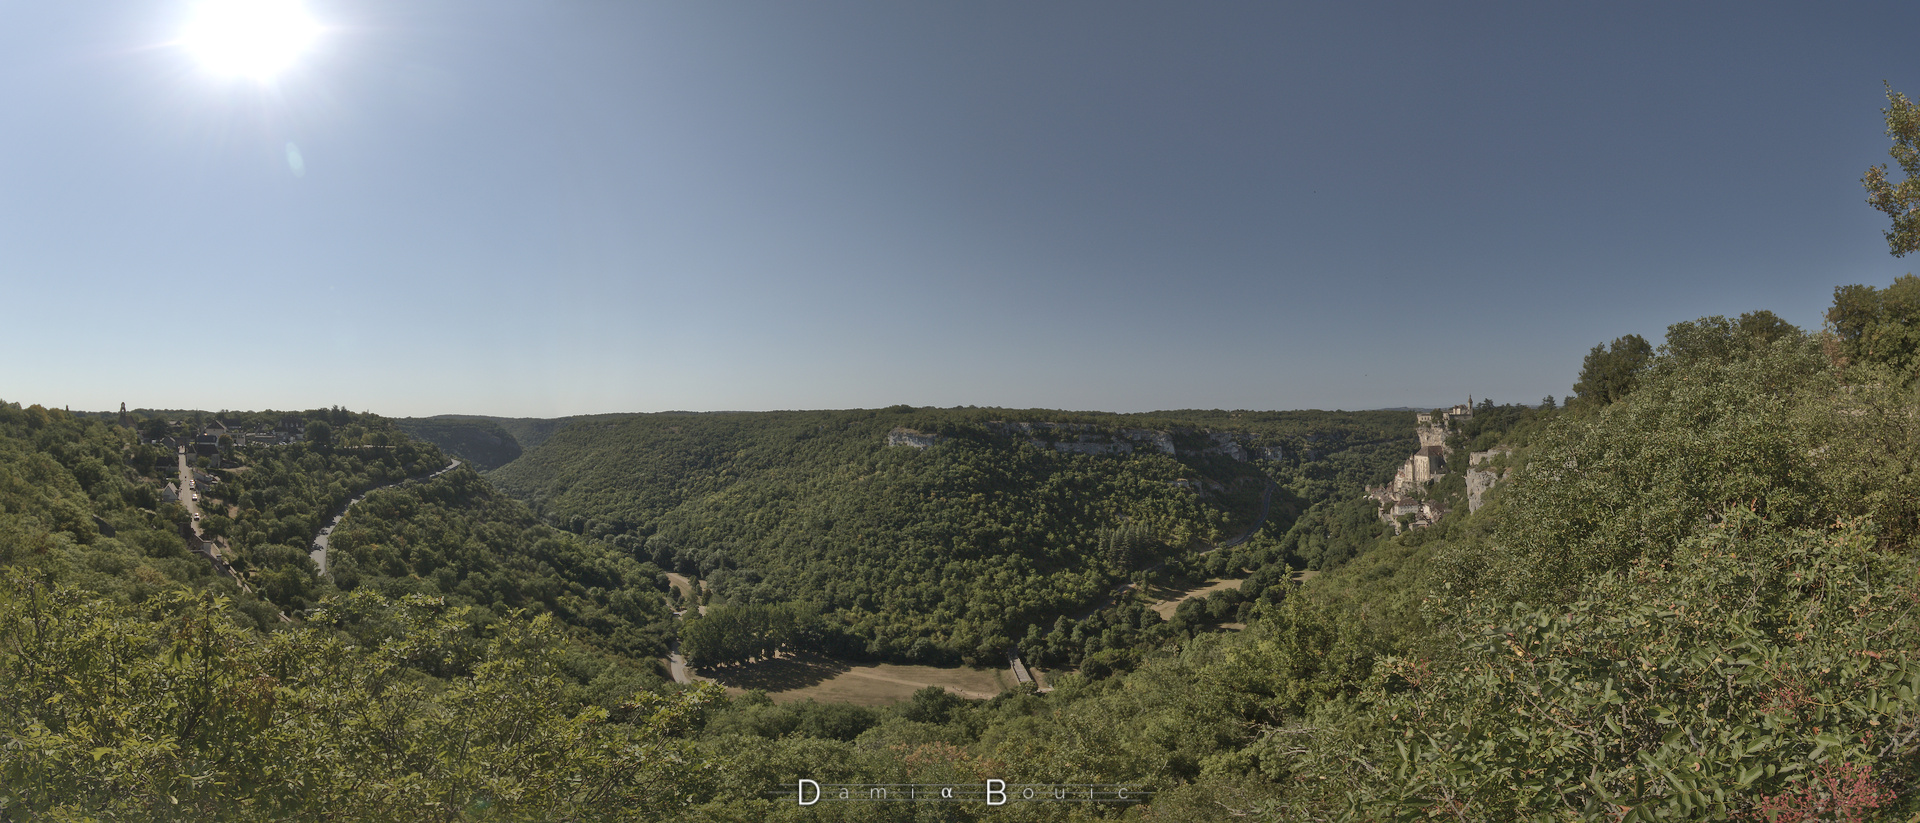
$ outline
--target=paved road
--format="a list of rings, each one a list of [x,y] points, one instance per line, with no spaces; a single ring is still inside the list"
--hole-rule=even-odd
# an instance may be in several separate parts
[[[179,447],[178,456],[180,501],[190,512],[190,525],[202,553],[216,569],[232,578],[238,586],[249,593],[254,592],[246,581],[240,577],[226,560],[219,556],[213,544],[205,540],[201,533],[198,518],[200,509],[195,497],[202,491],[192,479],[191,469],[187,460],[186,447]],[[291,622],[286,613],[282,612],[278,614],[280,622]]]
[[[182,446],[178,450],[177,454],[179,479],[177,484],[179,488],[180,501],[188,509],[190,516],[199,513],[197,502],[192,499],[197,493],[186,455],[186,447]],[[197,521],[193,526],[195,533],[199,531]]]
[[[673,682],[681,684],[690,684],[695,682],[689,673],[682,656],[678,650],[679,642],[676,638],[671,646],[672,650],[669,656],[669,669]]]
[[[327,554],[330,543],[330,535],[350,508],[362,500],[373,491],[412,482],[424,482],[440,476],[458,467],[462,463],[456,459],[443,469],[428,475],[407,478],[403,480],[366,490],[350,500],[320,531],[313,541],[310,556],[318,570],[318,574],[324,576],[328,574]]]

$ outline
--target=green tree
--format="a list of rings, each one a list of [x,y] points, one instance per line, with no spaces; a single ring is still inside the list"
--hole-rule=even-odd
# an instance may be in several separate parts
[[[1689,362],[1702,359],[1724,360],[1734,357],[1745,357],[1757,353],[1781,338],[1803,335],[1800,330],[1769,311],[1762,310],[1743,314],[1735,321],[1719,315],[1669,325],[1662,353],[1679,362]]]
[[[1899,370],[1909,366],[1920,352],[1920,279],[1909,273],[1898,278],[1885,289],[1855,284],[1835,288],[1833,305],[1826,314],[1827,324],[1837,339],[1841,352],[1849,364],[1884,364]]]
[[[150,417],[142,420],[138,425],[138,429],[145,440],[157,440],[166,436],[169,430],[168,421],[163,417]]]
[[[1888,180],[1885,165],[1870,167],[1861,181],[1870,194],[1867,202],[1892,218],[1892,226],[1885,234],[1891,253],[1897,257],[1920,249],[1920,109],[1904,95],[1892,91],[1889,85],[1887,92],[1889,107],[1883,110],[1886,119],[1887,133],[1895,141],[1889,152],[1904,172],[1907,179],[1896,184]]]
[[[1605,405],[1625,397],[1637,385],[1640,375],[1652,360],[1653,348],[1645,339],[1636,334],[1630,334],[1613,340],[1610,347],[1597,344],[1584,359],[1579,381],[1574,385],[1574,391],[1581,399]]]
[[[306,439],[318,447],[324,448],[331,445],[333,437],[333,427],[325,421],[315,420],[306,427]]]

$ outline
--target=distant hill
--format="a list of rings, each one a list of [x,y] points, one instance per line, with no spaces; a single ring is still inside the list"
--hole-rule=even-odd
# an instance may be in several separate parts
[[[475,457],[475,462],[484,470],[498,467],[516,458],[522,450],[537,448],[556,432],[577,421],[602,419],[621,415],[594,415],[551,418],[511,418],[480,415],[448,414],[424,418],[404,418],[397,420],[402,428],[417,437],[434,442],[449,453],[459,454],[458,450],[449,446],[469,442],[489,449],[501,446],[506,441],[513,441],[512,455],[492,464]],[[502,444],[495,444],[490,438],[502,439]]]
[[[448,454],[468,462],[481,471],[497,468],[519,457],[523,446],[508,429],[492,419],[488,418],[449,415],[430,418],[403,418],[395,420],[395,424],[410,437],[434,444]]]
[[[1030,627],[1091,605],[1134,570],[1239,535],[1255,521],[1270,480],[1278,485],[1264,533],[1283,534],[1300,512],[1320,500],[1382,480],[1413,445],[1411,414],[1374,412],[1171,412],[1143,415],[1000,409],[915,409],[903,406],[883,410],[642,414],[575,419],[489,477],[570,530],[607,540],[665,568],[704,578],[722,603],[818,603],[858,653],[928,662],[971,656],[987,659]],[[1278,551],[1272,539],[1254,544]]]
[[[523,449],[537,448],[555,433],[578,420],[591,419],[596,416],[581,417],[541,418],[514,418],[490,417],[476,418],[493,422],[513,437]]]

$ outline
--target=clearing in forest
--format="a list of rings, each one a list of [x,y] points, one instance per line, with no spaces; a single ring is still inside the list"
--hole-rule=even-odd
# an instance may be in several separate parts
[[[700,674],[728,687],[730,691],[762,689],[778,704],[808,699],[819,701],[871,706],[889,705],[909,700],[914,692],[929,685],[938,685],[964,698],[988,699],[1013,686],[1009,670],[891,664],[853,665],[815,654],[800,654],[720,669],[702,670]]]
[[[1244,582],[1244,578],[1231,580],[1215,579],[1181,589],[1174,589],[1157,585],[1148,591],[1157,601],[1150,607],[1163,619],[1171,619],[1182,601],[1194,598],[1203,598],[1217,591],[1228,589],[1239,589]]]

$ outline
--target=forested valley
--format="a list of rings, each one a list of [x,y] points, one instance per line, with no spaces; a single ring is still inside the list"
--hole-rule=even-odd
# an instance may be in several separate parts
[[[1386,482],[1415,446],[1414,412],[1167,412],[1145,415],[970,408],[600,416],[552,421],[463,418],[418,425],[343,409],[218,414],[233,430],[298,419],[303,435],[267,443],[236,435],[194,451],[201,520],[166,495],[186,452],[153,441],[203,430],[206,412],[73,413],[0,401],[0,820],[1035,820],[1915,820],[1920,810],[1920,276],[1837,288],[1821,330],[1800,330],[1765,310],[1672,323],[1658,344],[1630,333],[1592,348],[1565,403],[1480,403],[1446,430],[1452,454],[1480,453],[1498,485],[1470,490],[1458,467],[1409,493],[1443,513],[1426,528],[1394,528],[1365,490]],[[891,705],[820,702],[669,680],[659,659],[676,641],[714,667],[748,668],[790,651],[912,663],[1001,666],[1011,648],[1052,669],[1048,692],[1024,685],[975,701],[933,685]],[[903,786],[1122,786],[1117,802],[795,802],[800,782]],[[1869,175],[1896,253],[1919,249],[1908,195]],[[1892,92],[1889,118],[1911,183],[1920,170],[1920,113]],[[1161,615],[1153,590],[1217,578],[1240,582]],[[321,575],[313,542],[343,510]]]
[[[1485,402],[1453,434],[1456,449],[1503,444],[1513,471],[1477,512],[1456,506],[1437,525],[1392,536],[1354,487],[1382,480],[1408,443],[1355,422],[1340,436],[1278,444],[1298,462],[1059,452],[993,432],[1006,410],[893,410],[796,414],[778,437],[747,435],[732,416],[647,416],[598,421],[609,441],[681,450],[680,483],[650,473],[620,511],[652,514],[652,532],[561,509],[560,493],[518,504],[468,468],[374,492],[340,523],[335,574],[294,588],[273,582],[298,561],[291,538],[358,488],[419,474],[445,459],[432,445],[362,449],[385,422],[337,411],[336,442],[255,449],[216,486],[242,508],[228,528],[255,597],[180,549],[178,508],[154,501],[152,463],[133,433],[97,419],[11,404],[2,409],[4,600],[5,813],[13,818],[173,819],[182,816],[493,818],[898,819],[889,803],[798,806],[793,781],[1119,783],[1154,791],[1150,804],[939,805],[940,819],[1267,818],[1903,819],[1913,813],[1920,742],[1916,529],[1920,527],[1917,277],[1882,288],[1844,288],[1827,331],[1809,335],[1763,312],[1674,324],[1660,347],[1598,346],[1580,374],[1584,384],[1614,373],[1615,399],[1574,396],[1562,408]],[[888,503],[939,524],[938,496],[996,493],[991,477],[1062,508],[979,524],[989,534],[1035,528],[1079,536],[1079,562],[1105,575],[1075,594],[1106,599],[1106,583],[1137,578],[1248,576],[1239,592],[1191,602],[1162,620],[1133,588],[1102,607],[1037,621],[1005,641],[1055,669],[1050,693],[1016,689],[982,702],[930,688],[891,708],[798,701],[663,683],[654,660],[673,632],[664,567],[715,579],[706,620],[734,619],[871,654],[828,596],[784,598],[779,553],[749,554],[741,543],[778,547],[817,518],[754,516],[782,467],[762,451],[845,450],[788,499],[835,500],[829,489],[869,478],[862,508],[844,501],[840,519],[886,512]],[[940,541],[873,523],[846,531],[947,550],[972,548],[964,520]],[[1248,522],[1264,476],[1277,487],[1267,525],[1238,546],[1203,551]],[[1190,528],[1186,550],[1127,530],[1136,522]],[[1300,419],[1243,414],[1244,431],[1282,437]],[[883,444],[900,427],[941,437],[924,449]],[[1104,523],[1064,505],[1109,500]],[[1446,477],[1425,492],[1439,500],[1459,495]],[[716,426],[713,445],[679,434]],[[567,427],[529,457],[570,442]]]
[[[710,608],[808,603],[812,638],[820,651],[913,663],[997,663],[1017,640],[1051,660],[1077,659],[1085,645],[1046,640],[1061,619],[1089,611],[1114,588],[1151,568],[1200,557],[1217,572],[1313,563],[1328,549],[1324,537],[1288,549],[1283,540],[1295,518],[1397,464],[1413,447],[1409,413],[1169,413],[1154,417],[979,409],[896,409],[878,411],[669,414],[600,418],[570,426],[489,477],[571,531],[610,542],[665,569],[706,581]],[[1063,452],[1055,444],[1092,450],[1126,448],[1124,454]],[[1252,537],[1229,551],[1207,551],[1252,530]],[[903,431],[931,446],[888,445]]]

